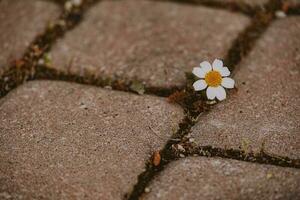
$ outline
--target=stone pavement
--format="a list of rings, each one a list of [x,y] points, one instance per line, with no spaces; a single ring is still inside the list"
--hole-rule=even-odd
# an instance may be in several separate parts
[[[104,1],[88,11],[85,21],[67,34],[62,40],[56,43],[51,52],[53,67],[84,75],[84,73],[92,73],[98,76],[106,76],[110,77],[115,76],[125,79],[136,79],[141,81],[150,86],[163,87],[182,86],[185,82],[184,71],[191,71],[194,66],[198,65],[199,60],[213,59],[215,56],[220,57],[224,57],[234,39],[242,29],[249,24],[249,19],[244,16],[220,10],[217,11],[212,9],[164,2],[159,3],[147,1],[142,1],[138,3],[135,1]],[[177,58],[182,56],[182,60]]]
[[[239,1],[217,0],[212,3],[200,0],[191,1],[125,0],[116,1],[108,0],[65,1],[47,0],[0,0],[0,199],[300,199],[300,16],[289,14],[289,9],[296,11],[299,1]],[[228,93],[228,99],[213,105],[200,95],[192,92],[190,84],[193,78],[184,75],[204,60],[211,60],[221,58],[233,70],[233,77],[236,82],[236,89]],[[244,5],[252,9],[251,14],[243,9]],[[287,13],[276,18],[278,11]],[[177,92],[166,98],[177,87]]]
[[[60,195],[64,198],[80,198],[119,199],[136,181],[136,177],[143,171],[144,165],[150,153],[161,148],[170,136],[178,128],[178,124],[183,117],[181,107],[169,104],[163,98],[148,96],[141,96],[70,83],[42,81],[35,81],[28,83],[9,94],[1,105],[1,141],[5,141],[1,145],[1,177],[5,177],[1,182],[1,190],[17,188],[13,195],[21,195],[27,198],[56,198]]]
[[[192,128],[192,137],[196,138],[198,144],[203,146],[208,145],[225,148],[245,148],[250,151],[258,152],[263,148],[266,152],[298,159],[300,156],[300,91],[300,75],[299,71],[300,59],[300,41],[298,36],[300,35],[300,17],[291,17],[273,22],[265,34],[257,43],[250,55],[242,61],[235,72],[234,77],[238,84],[238,93],[234,95],[226,102],[219,104],[208,114],[200,118],[199,123]]]
[[[0,48],[0,75],[4,68],[4,67],[8,67],[13,61],[23,56],[27,48],[37,35],[42,33],[47,26],[50,21],[56,19],[59,15],[61,11],[60,7],[55,4],[43,1],[31,1],[7,0],[2,0],[0,4],[0,31],[1,29],[0,39],[1,43]]]
[[[192,158],[186,158],[179,161],[175,161],[163,172],[161,176],[156,177],[149,188],[150,192],[144,199],[271,199],[295,199],[299,198],[299,191],[300,183],[299,179],[300,173],[299,169],[289,169],[265,165],[260,165],[232,160],[227,159],[209,158],[204,157],[200,158],[190,157]]]

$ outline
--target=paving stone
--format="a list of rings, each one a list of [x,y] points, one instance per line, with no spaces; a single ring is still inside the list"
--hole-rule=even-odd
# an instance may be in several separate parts
[[[212,1],[221,2],[236,3],[244,4],[252,6],[262,6],[267,3],[268,3],[268,0],[214,0]]]
[[[267,165],[263,165],[244,162],[234,160],[209,158],[201,157],[203,158],[189,158],[172,163],[165,171],[152,182],[149,188],[151,192],[145,199],[298,199],[300,193],[299,189],[300,183],[300,172],[296,169],[278,167]]]
[[[185,71],[191,71],[193,67],[198,66],[200,62],[207,59],[212,60],[217,57],[222,58],[225,56],[233,41],[237,36],[249,23],[249,19],[243,15],[231,13],[227,11],[217,10],[199,6],[185,5],[172,2],[139,1],[131,0],[125,0],[123,1],[107,1],[101,2],[92,8],[87,14],[83,22],[76,28],[72,31],[68,32],[65,37],[54,46],[51,53],[53,66],[54,67],[82,75],[87,72],[100,76],[104,76],[111,77],[116,76],[125,79],[136,79],[145,82],[148,86],[161,87],[170,87],[183,85],[185,81]]]
[[[137,95],[70,83],[45,81],[28,82],[17,89],[1,100],[0,107],[0,196],[11,196],[15,199],[19,198],[32,199],[121,199],[126,192],[130,191],[132,186],[137,182],[137,177],[144,169],[144,164],[149,158],[153,151],[160,149],[171,135],[178,128],[178,124],[183,117],[183,111],[177,106],[169,104],[164,98]]]
[[[198,145],[210,145],[223,148],[241,148],[245,150],[257,152],[264,148],[265,152],[293,158],[300,158],[300,70],[300,41],[299,37],[300,33],[300,17],[289,17],[275,22],[258,42],[250,54],[237,68],[234,77],[237,83],[238,92],[230,96],[227,101],[216,106],[211,112],[206,115],[202,116],[197,124],[192,130],[192,137],[195,137]]]
[[[188,158],[171,163],[162,173],[153,180],[149,187],[150,193],[145,196],[144,200],[161,199],[159,200],[174,199],[180,200],[189,199],[205,200],[216,199],[246,199],[269,200],[287,199],[294,200],[299,199],[300,193],[300,171],[296,169],[250,163],[227,159],[222,159],[201,157]]]
[[[26,49],[38,34],[43,32],[47,25],[51,20],[55,20],[59,16],[60,12],[59,6],[49,1],[29,0],[24,1],[16,0],[2,0],[0,3],[0,28],[1,32],[0,37],[0,73],[13,61],[22,57]]]
[[[292,4],[290,5],[296,5],[300,4],[300,0],[285,0],[290,3]]]
[[[213,1],[222,3],[227,2],[225,3],[230,3],[245,4],[251,6],[255,7],[253,6],[259,7],[263,6],[269,2],[269,0],[213,0]],[[281,2],[287,2],[291,4],[291,5],[295,5],[299,3],[300,3],[300,0],[284,0]],[[200,0],[199,0],[200,2],[202,1]]]

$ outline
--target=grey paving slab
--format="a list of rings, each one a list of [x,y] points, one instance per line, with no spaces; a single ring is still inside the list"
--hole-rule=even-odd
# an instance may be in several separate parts
[[[211,9],[206,7],[188,5],[171,2],[140,1],[130,0],[125,0],[123,1],[103,1],[96,5],[86,14],[85,18],[81,24],[73,30],[67,33],[65,37],[54,46],[51,53],[53,67],[81,75],[83,75],[88,72],[97,76],[116,77],[120,77],[124,79],[136,79],[142,81],[150,86],[161,87],[182,86],[185,82],[185,71],[191,71],[193,67],[198,66],[201,61],[208,60],[212,61],[216,58],[223,58],[230,47],[232,42],[238,35],[249,23],[249,19],[242,15],[220,10]]]
[[[70,83],[45,81],[34,81],[21,86],[1,100],[0,106],[0,197],[9,196],[13,199],[21,198],[26,199],[122,199],[124,194],[129,191],[137,181],[137,176],[145,169],[145,163],[150,157],[154,151],[161,149],[170,136],[178,129],[178,123],[183,119],[183,110],[177,106],[169,104],[164,98],[137,95]]]
[[[300,41],[299,37],[300,33],[300,17],[290,17],[275,21],[261,39],[257,42],[256,46],[247,58],[245,58],[237,68],[234,77],[237,84],[238,91],[230,96],[228,100],[218,105],[209,113],[201,117],[198,122],[192,130],[192,137],[196,137],[196,142],[200,145],[211,145],[215,147],[228,148],[241,148],[242,150],[258,152],[262,149],[268,153],[300,159]]]
[[[33,0],[2,0],[0,3],[0,28],[1,32],[0,37],[0,73],[13,61],[22,57],[26,49],[29,45],[35,38],[38,34],[42,33],[47,26],[50,21],[54,20],[59,17],[60,11],[59,6],[51,1]]]
[[[248,199],[267,200],[283,200],[287,199],[294,200],[299,199],[300,193],[300,171],[296,169],[257,164],[227,159],[198,157],[188,158],[173,162],[158,176],[152,181],[148,189],[150,193],[144,195],[143,199],[148,200],[156,199],[165,200],[170,200],[174,199],[178,200],[193,199],[201,200],[230,199],[239,199],[244,200]]]

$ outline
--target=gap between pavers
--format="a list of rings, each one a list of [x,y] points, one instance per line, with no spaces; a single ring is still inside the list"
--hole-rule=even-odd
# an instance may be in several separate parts
[[[267,153],[298,159],[300,158],[300,89],[300,71],[299,67],[300,63],[300,53],[299,49],[300,43],[299,37],[300,33],[300,17],[290,17],[274,22],[264,35],[258,42],[248,57],[244,59],[236,69],[234,77],[236,81],[238,90],[235,94],[231,95],[229,99],[219,104],[209,113],[201,117],[198,123],[193,127],[191,136],[195,138],[198,145],[202,146],[211,145],[215,147],[240,149],[249,152],[249,151],[258,152],[262,150]]]
[[[0,28],[1,32],[0,37],[0,75],[16,60],[21,58],[29,45],[35,38],[38,34],[42,33],[49,23],[54,20],[58,18],[61,12],[59,6],[54,3],[49,1],[37,0],[2,0],[0,3]]]
[[[211,60],[225,56],[233,41],[238,35],[250,22],[249,18],[243,15],[206,7],[186,5],[169,2],[139,1],[125,0],[123,1],[103,1],[96,5],[87,12],[82,23],[73,30],[67,33],[65,38],[57,42],[50,53],[52,60],[52,67],[84,76],[85,73],[103,77],[119,77],[126,80],[138,79],[150,87],[168,87],[181,86],[185,84],[185,72],[190,70],[204,60]]]
[[[63,198],[110,199],[121,199],[126,192],[137,182],[137,176],[144,170],[146,162],[154,151],[161,149],[170,136],[178,129],[178,125],[184,116],[182,109],[177,106],[167,103],[166,99],[146,95],[142,96],[82,85],[57,81],[35,81],[24,84],[0,100],[0,195],[8,195],[12,198],[42,198],[59,199]]]

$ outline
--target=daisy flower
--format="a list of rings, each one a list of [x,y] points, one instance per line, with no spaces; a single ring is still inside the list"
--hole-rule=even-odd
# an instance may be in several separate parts
[[[233,79],[229,78],[230,72],[228,68],[223,66],[223,62],[219,59],[215,59],[211,65],[209,62],[205,61],[201,63],[200,62],[200,67],[196,67],[192,70],[193,74],[197,76],[201,80],[197,80],[193,85],[195,91],[205,90],[207,87],[206,94],[208,99],[212,100],[216,98],[221,101],[225,99],[226,99],[226,93],[224,88],[234,88],[235,83]]]

